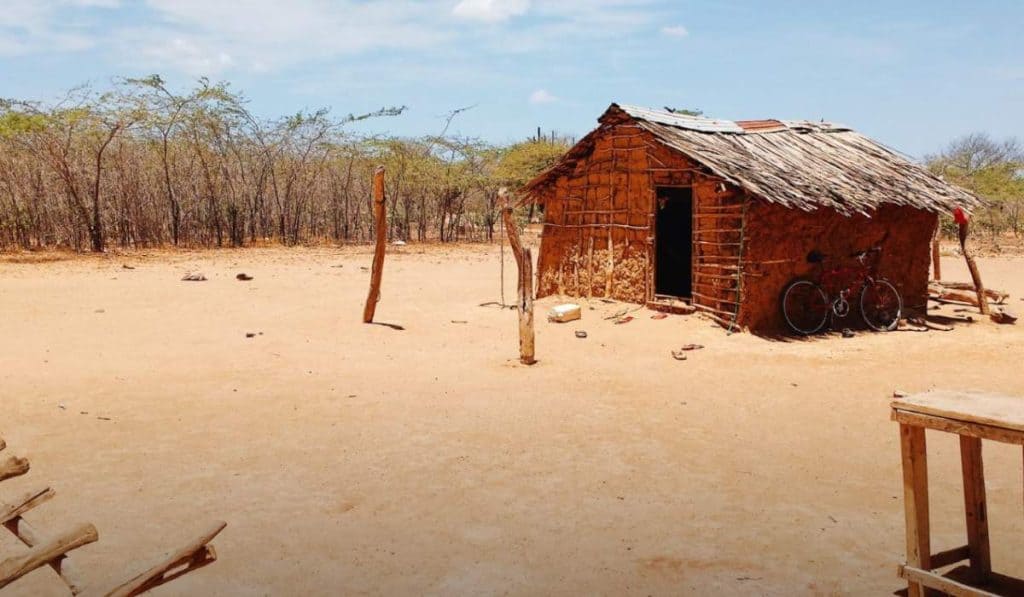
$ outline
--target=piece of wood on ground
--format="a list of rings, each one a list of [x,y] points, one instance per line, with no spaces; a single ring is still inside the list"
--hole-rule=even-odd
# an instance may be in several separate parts
[[[976,288],[971,283],[950,281],[934,280],[930,282],[930,286],[936,286],[947,289],[956,290],[960,290],[976,292]],[[985,288],[984,293],[991,302],[1000,303],[1004,302],[1009,297],[1009,293],[999,290],[989,288]]]
[[[934,283],[929,286],[929,298],[936,301],[943,302],[955,302],[970,305],[977,307],[978,303],[977,293],[972,290],[954,289],[944,287]],[[988,291],[985,291],[985,295],[988,296]],[[990,304],[994,301],[989,300]]]
[[[0,563],[0,590],[19,578],[61,556],[68,552],[98,540],[98,532],[92,524],[84,524],[57,535],[31,548],[23,554],[8,558]]]
[[[0,481],[26,474],[30,468],[30,464],[27,459],[15,456],[10,456],[0,461]]]
[[[86,587],[82,575],[71,562],[69,556],[65,555],[48,562],[49,566],[53,569],[69,588],[73,595],[77,595]],[[24,544],[29,547],[34,547],[46,539],[23,518],[18,516],[2,524]]]
[[[156,564],[143,572],[134,576],[129,580],[108,589],[87,591],[84,595],[91,597],[128,597],[140,594],[167,583],[183,575],[214,562],[217,558],[216,553],[210,543],[226,526],[226,522],[217,522],[201,535],[181,548],[169,553]]]
[[[990,315],[991,320],[1000,324],[1014,324],[1018,318],[1015,314],[1002,308],[998,308],[991,312]]]
[[[11,503],[6,503],[0,502],[0,525],[8,522],[54,497],[55,493],[50,487],[44,489],[33,491],[25,494]]]

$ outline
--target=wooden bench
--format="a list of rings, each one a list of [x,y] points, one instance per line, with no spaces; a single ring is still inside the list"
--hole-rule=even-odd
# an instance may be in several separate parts
[[[35,570],[48,565],[64,583],[72,595],[80,596],[128,597],[141,594],[215,561],[217,557],[210,541],[226,527],[224,522],[213,523],[207,530],[184,546],[165,555],[148,568],[111,586],[103,587],[86,587],[82,576],[70,560],[68,552],[98,540],[98,532],[92,524],[83,524],[56,534],[42,534],[23,518],[26,513],[54,497],[55,492],[49,487],[25,493],[10,503],[0,500],[0,525],[9,531],[27,547],[10,557],[0,558],[0,590]],[[0,481],[26,474],[30,468],[28,460],[14,456],[0,457]],[[0,452],[7,446],[0,437]]]
[[[899,575],[908,582],[908,595],[914,597],[925,595],[926,587],[957,596],[984,596],[1004,594],[1020,594],[1021,581],[993,573],[990,555],[988,521],[982,454],[982,438],[1024,446],[1024,398],[971,391],[952,391],[936,390],[894,400],[892,404],[892,419],[900,424],[906,526],[907,560],[899,569]],[[964,492],[967,538],[967,545],[937,553],[931,551],[926,447],[925,434],[926,428],[959,435]],[[944,575],[936,570],[967,560],[971,564]],[[1007,593],[998,587],[1011,587]]]

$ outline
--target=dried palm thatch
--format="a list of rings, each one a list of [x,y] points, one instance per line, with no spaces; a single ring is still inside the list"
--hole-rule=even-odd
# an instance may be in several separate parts
[[[929,211],[947,213],[958,206],[971,210],[981,203],[977,197],[944,181],[898,153],[848,128],[828,123],[784,121],[725,121],[613,104],[600,119],[602,126],[629,118],[649,132],[661,143],[706,167],[710,173],[769,202],[809,212],[825,206],[845,215],[869,214],[883,204],[909,206]],[[599,129],[579,142],[561,162],[529,183],[525,190],[532,194],[572,168],[575,161],[589,153],[593,136]]]

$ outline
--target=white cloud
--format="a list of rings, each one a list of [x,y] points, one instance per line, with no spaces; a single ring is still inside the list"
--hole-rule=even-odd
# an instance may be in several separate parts
[[[452,14],[461,19],[493,23],[501,22],[513,17],[525,14],[530,8],[531,0],[460,0],[452,10]]]
[[[552,103],[558,101],[558,98],[546,90],[544,89],[538,89],[531,93],[528,99],[529,103],[536,105]]]
[[[231,77],[233,73],[283,72],[299,65],[327,65],[366,57],[371,63],[415,49],[417,57],[428,57],[451,68],[463,68],[469,63],[504,55],[548,52],[565,44],[604,43],[610,39],[650,29],[661,18],[654,0],[292,0],[285,2],[278,0],[136,0],[0,0],[0,56],[57,53],[91,48],[104,52],[113,70]],[[463,25],[468,22],[488,24],[486,31]],[[393,70],[388,77],[415,76],[410,66],[404,76]],[[510,21],[527,14],[531,17],[508,27]],[[466,56],[466,47],[476,48],[472,57]]]
[[[276,71],[296,64],[333,59],[345,55],[355,55],[369,50],[432,47],[447,40],[450,35],[441,28],[430,26],[433,5],[412,0],[396,0],[385,2],[296,0],[286,3],[275,0],[241,0],[230,3],[205,0],[147,0],[147,6],[156,16],[145,25],[120,31],[114,40],[126,62],[160,71],[177,70],[191,74],[215,74],[235,68],[253,72]]]
[[[197,40],[180,37],[144,47],[142,51],[142,58],[155,65],[169,66],[176,70],[192,76],[213,76],[222,73],[234,64],[232,56],[226,52],[205,47]]]
[[[35,52],[79,51],[95,46],[98,35],[90,34],[84,24],[88,22],[94,8],[115,8],[119,0],[4,0],[0,13],[0,56],[29,54]]]
[[[679,25],[672,26],[666,26],[661,28],[661,33],[668,36],[680,38],[689,36],[689,32],[685,26]]]

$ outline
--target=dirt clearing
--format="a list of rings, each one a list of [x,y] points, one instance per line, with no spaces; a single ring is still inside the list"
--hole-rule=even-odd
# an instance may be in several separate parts
[[[390,248],[376,319],[405,329],[360,323],[368,282],[369,250],[251,250],[0,264],[0,431],[11,452],[31,458],[32,473],[4,483],[4,495],[49,483],[60,497],[29,515],[43,529],[89,520],[100,529],[100,541],[73,554],[82,570],[120,575],[126,558],[154,556],[221,518],[229,525],[215,542],[221,560],[160,590],[161,594],[259,595],[414,594],[890,594],[903,586],[894,572],[905,551],[898,429],[888,418],[894,389],[970,388],[1024,395],[1024,325],[958,324],[953,332],[899,332],[785,342],[726,332],[696,315],[654,319],[642,308],[623,326],[603,318],[631,305],[585,302],[582,321],[549,325],[541,316],[556,300],[537,301],[537,366],[519,365],[516,314],[480,303],[498,300],[498,247]],[[985,444],[994,569],[1024,576],[1021,451],[1004,445]],[[929,433],[934,551],[964,544],[959,456],[956,437]],[[1010,309],[1024,312],[1024,258],[980,259],[986,285],[1011,292]],[[37,595],[62,594],[59,581],[45,568],[11,588]],[[506,252],[506,301],[515,301],[515,264]],[[959,259],[942,263],[946,279],[969,280]],[[691,342],[705,346],[679,362],[670,353]],[[198,271],[207,281],[181,281]],[[14,545],[4,533],[0,549]]]

